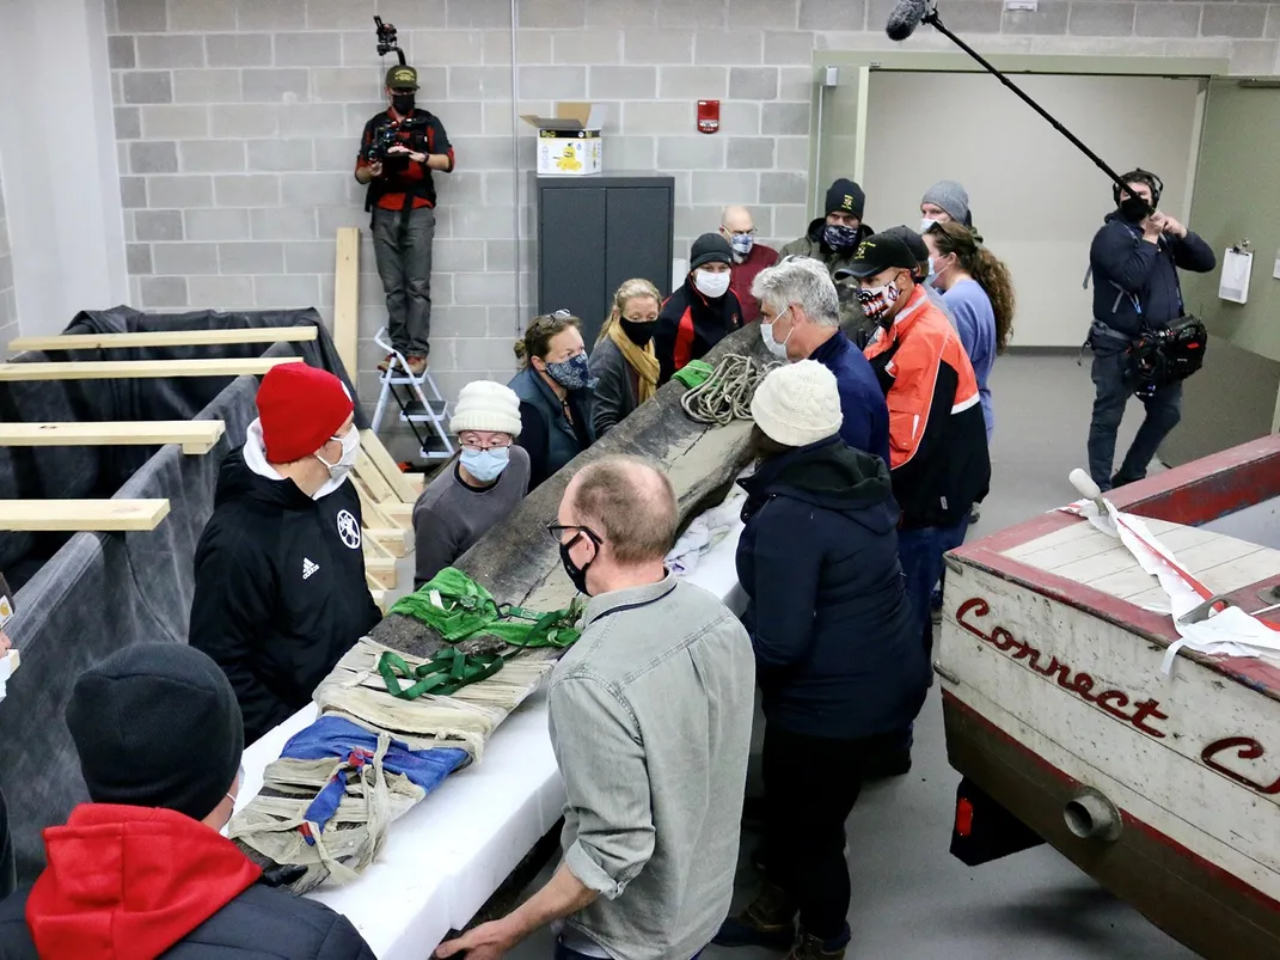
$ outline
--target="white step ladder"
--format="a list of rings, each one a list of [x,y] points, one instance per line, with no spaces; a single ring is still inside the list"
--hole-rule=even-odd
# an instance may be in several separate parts
[[[410,374],[406,357],[394,348],[384,327],[374,337],[375,343],[394,358],[388,365],[388,369],[380,374],[380,392],[371,425],[374,434],[378,433],[390,399],[394,399],[400,408],[399,420],[409,424],[421,447],[420,454],[424,459],[433,460],[446,459],[453,456],[454,448],[448,433],[448,406],[428,369],[416,377]],[[439,449],[418,431],[417,423],[428,423],[439,442]],[[403,400],[398,390],[400,386],[408,386],[410,393],[408,404]],[[411,412],[410,408],[415,400],[421,405],[421,412]]]

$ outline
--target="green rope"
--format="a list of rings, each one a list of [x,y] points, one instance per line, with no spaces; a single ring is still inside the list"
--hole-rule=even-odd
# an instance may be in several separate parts
[[[405,660],[392,651],[385,651],[379,659],[378,669],[391,695],[400,699],[413,700],[425,695],[451,696],[464,686],[484,680],[496,674],[503,666],[503,658],[496,654],[468,656],[453,648],[444,648],[436,653],[431,659],[415,668],[411,668]],[[414,683],[406,688],[401,686],[400,678]]]

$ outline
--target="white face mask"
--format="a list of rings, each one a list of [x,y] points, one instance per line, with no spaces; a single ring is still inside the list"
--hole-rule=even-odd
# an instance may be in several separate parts
[[[788,311],[783,311],[783,314],[776,315],[773,322],[760,321],[760,327],[763,341],[770,354],[784,360],[788,359],[787,352],[787,343],[794,330],[794,323],[790,331],[781,343],[777,342],[773,334],[773,329],[778,320]]]
[[[694,272],[694,280],[696,288],[705,296],[712,299],[716,299],[723,296],[729,289],[731,278],[729,271],[717,272],[712,272],[700,269]]]
[[[942,221],[932,218],[926,217],[921,220],[920,234],[925,234],[934,224],[942,222]]]
[[[358,431],[353,427],[340,438],[335,437],[330,439],[339,439],[342,446],[342,453],[338,461],[332,464],[327,461],[317,452],[315,456],[328,470],[332,480],[339,481],[345,478],[355,467],[360,447],[360,437]]]

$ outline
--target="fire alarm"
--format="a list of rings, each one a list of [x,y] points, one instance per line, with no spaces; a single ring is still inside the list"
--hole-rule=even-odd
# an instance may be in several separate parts
[[[699,100],[697,104],[697,128],[701,133],[712,134],[719,130],[720,100]]]

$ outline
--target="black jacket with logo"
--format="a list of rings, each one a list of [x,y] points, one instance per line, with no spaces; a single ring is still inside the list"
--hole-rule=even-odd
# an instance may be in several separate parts
[[[317,501],[303,493],[291,480],[272,480],[255,473],[246,463],[243,448],[232,452],[221,467],[213,514],[200,539],[195,558],[195,591],[188,642],[217,661],[233,684],[243,714],[246,744],[253,742],[309,702],[312,693],[346,651],[378,622],[381,615],[367,587],[362,547],[361,510],[357,492],[349,481]]]

